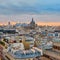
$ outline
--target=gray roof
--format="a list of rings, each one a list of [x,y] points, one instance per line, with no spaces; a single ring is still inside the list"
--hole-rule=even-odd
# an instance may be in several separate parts
[[[36,50],[35,51],[34,53],[32,50],[27,50],[27,52],[25,53],[22,51],[16,51],[14,54],[10,53],[15,59],[22,59],[29,58],[33,58],[39,56],[41,56],[41,52],[40,52]]]

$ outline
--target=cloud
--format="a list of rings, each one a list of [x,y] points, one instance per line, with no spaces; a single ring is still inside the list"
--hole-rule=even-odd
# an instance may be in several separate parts
[[[30,13],[34,14],[47,13],[60,13],[60,0],[52,0],[54,1],[50,0],[0,0],[0,14],[9,14],[7,15],[12,14],[29,14],[27,13],[32,14]]]
[[[32,18],[33,17],[36,22],[41,22],[39,21],[44,22],[60,22],[60,0],[0,0],[0,22],[3,23],[1,22],[5,23],[9,21],[18,22],[16,21],[23,22],[30,22]],[[24,16],[24,14],[25,14],[25,15]]]
[[[20,15],[0,15],[0,24],[3,25],[1,24],[6,24],[10,21],[13,25],[14,24],[18,22],[23,23],[30,23],[30,22],[32,19],[33,16],[34,21],[40,25],[60,25],[60,15],[50,14],[43,14],[45,15],[41,14],[40,15],[36,14],[33,15],[29,14],[31,15],[25,14],[24,15],[22,14]]]

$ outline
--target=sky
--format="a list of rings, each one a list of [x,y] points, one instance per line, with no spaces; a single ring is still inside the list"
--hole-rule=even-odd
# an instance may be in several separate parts
[[[14,23],[19,22],[27,23],[31,21],[32,17],[34,18],[35,22],[37,22],[37,24],[41,25],[39,24],[44,25],[60,25],[60,0],[0,0],[0,24],[2,25],[3,24],[7,24],[7,22],[11,21],[12,24],[16,24]]]

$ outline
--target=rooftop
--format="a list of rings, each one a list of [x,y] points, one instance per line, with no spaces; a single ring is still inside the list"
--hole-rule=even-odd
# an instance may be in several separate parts
[[[32,58],[36,58],[34,57],[41,56],[42,55],[42,51],[40,51],[36,49],[32,49],[28,50],[20,50],[13,53],[14,52],[8,51],[8,53],[14,57],[14,58],[19,59]]]

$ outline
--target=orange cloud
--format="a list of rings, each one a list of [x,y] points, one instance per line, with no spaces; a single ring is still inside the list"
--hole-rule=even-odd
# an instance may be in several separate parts
[[[45,25],[56,26],[60,26],[60,22],[37,22],[38,25]]]
[[[12,25],[15,25],[17,23],[15,22],[11,22]]]
[[[39,25],[43,25],[41,26],[45,25],[54,26],[60,26],[60,22],[35,22]],[[0,25],[7,25],[9,23],[1,23],[0,21]],[[12,26],[13,25],[17,23],[18,22],[10,22]],[[28,21],[27,23],[29,23]]]
[[[0,22],[0,26],[3,25],[8,25],[8,23],[7,22],[3,23],[5,22]],[[10,22],[12,26],[13,25],[17,23],[16,22]]]

